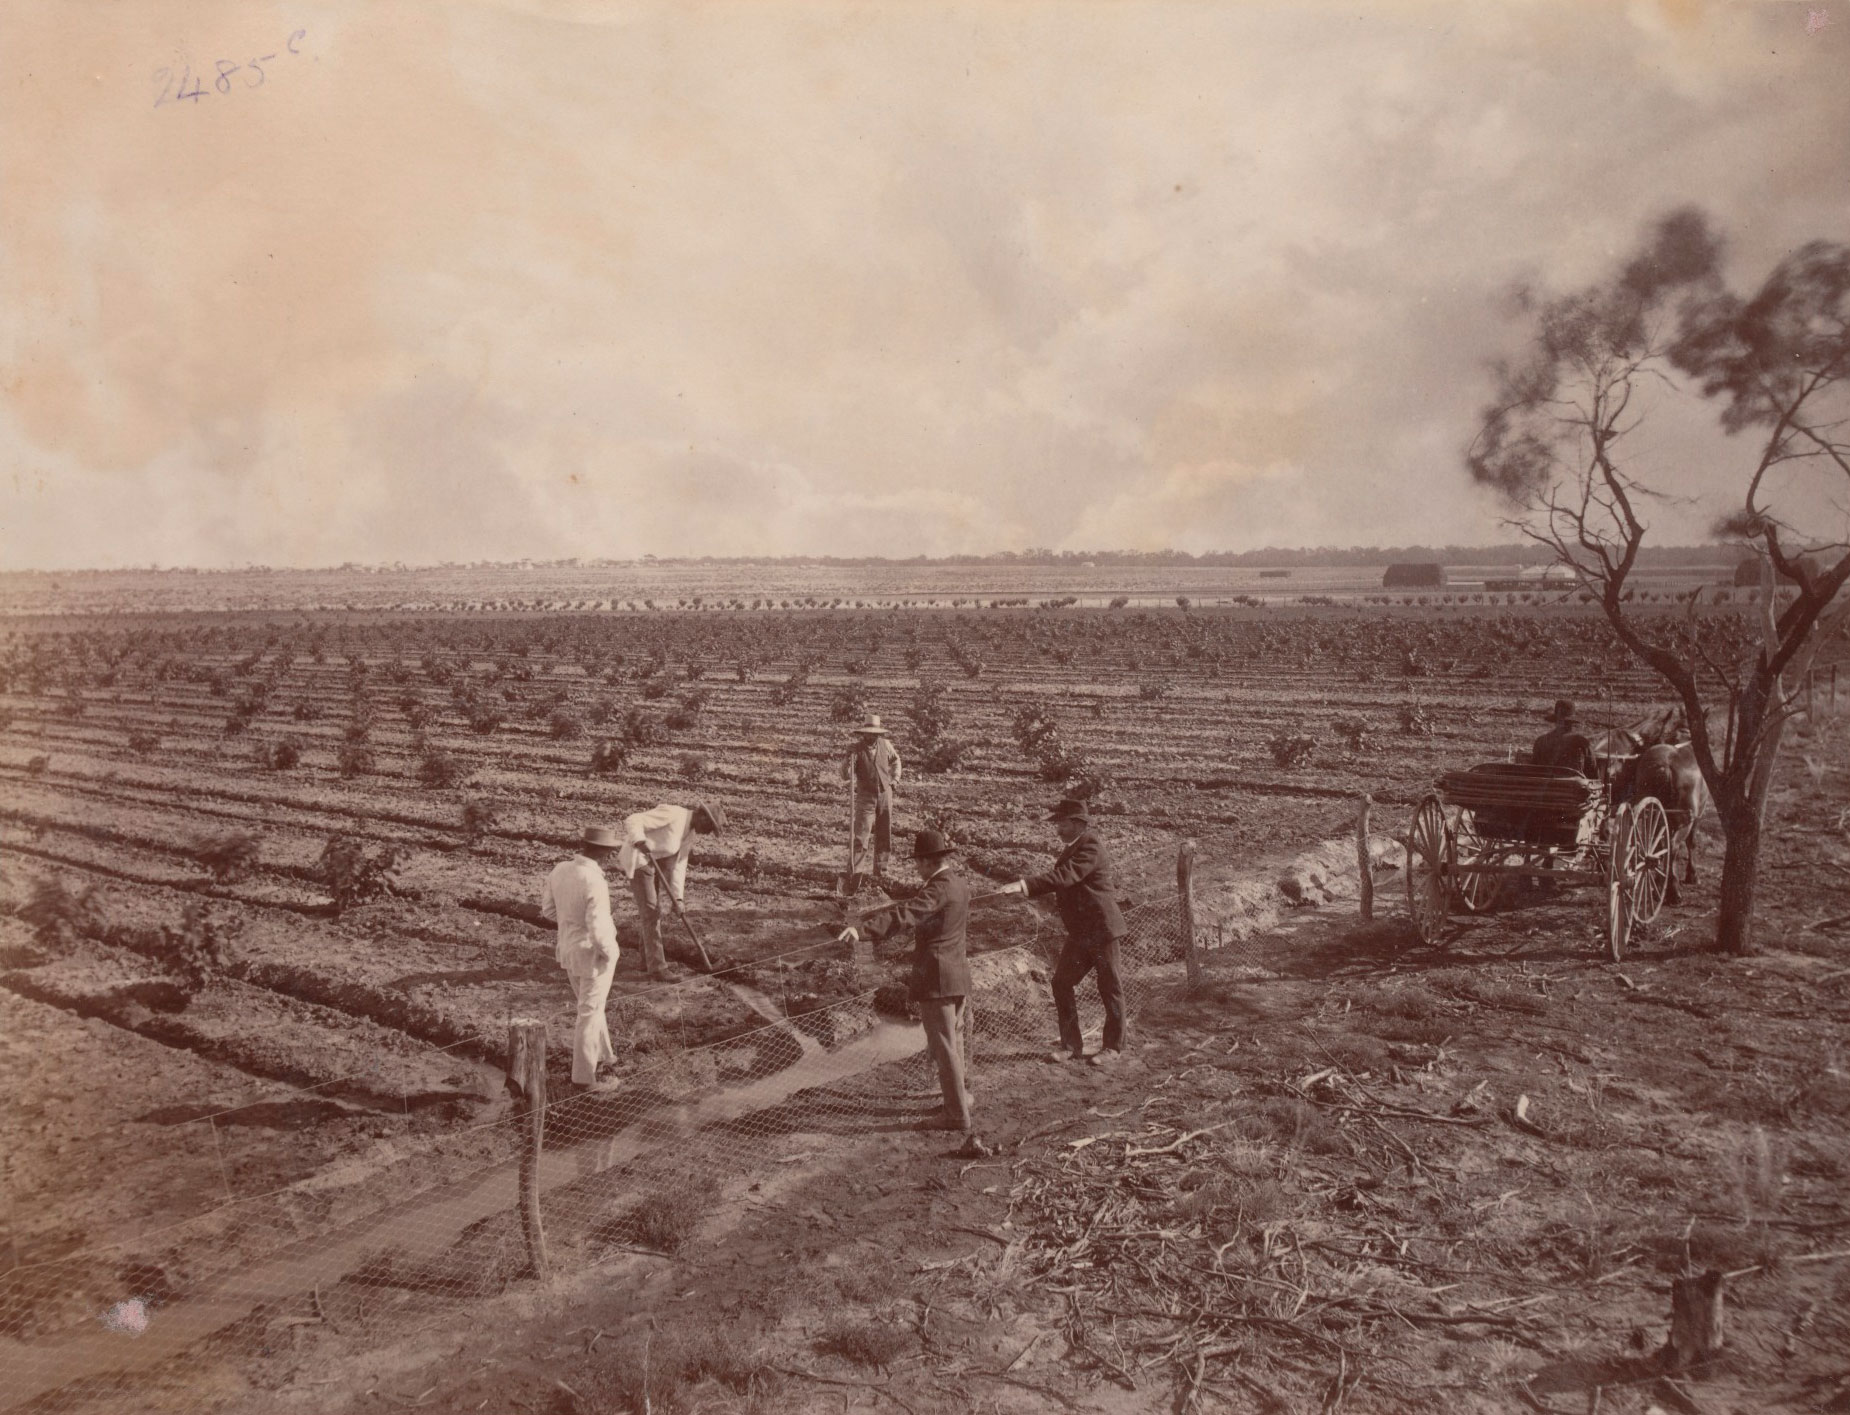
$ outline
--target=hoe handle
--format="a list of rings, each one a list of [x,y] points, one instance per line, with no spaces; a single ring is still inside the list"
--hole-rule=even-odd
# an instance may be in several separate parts
[[[685,913],[681,900],[675,896],[670,880],[662,868],[661,863],[651,855],[651,863],[662,890],[666,892],[675,912],[697,948],[706,971],[710,973],[714,971],[714,965],[703,944]]]

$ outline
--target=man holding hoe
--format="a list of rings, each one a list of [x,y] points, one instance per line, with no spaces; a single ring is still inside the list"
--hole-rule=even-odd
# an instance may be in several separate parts
[[[854,892],[871,848],[874,875],[883,876],[890,851],[894,789],[903,774],[903,762],[891,743],[878,715],[872,715],[856,730],[856,739],[843,765],[842,776],[850,783],[851,807],[848,892]]]
[[[684,899],[688,860],[695,834],[717,834],[725,828],[725,815],[718,803],[704,802],[690,808],[667,803],[626,817],[618,865],[628,879],[640,918],[645,972],[654,980],[667,975],[660,928],[664,887],[677,908]]]

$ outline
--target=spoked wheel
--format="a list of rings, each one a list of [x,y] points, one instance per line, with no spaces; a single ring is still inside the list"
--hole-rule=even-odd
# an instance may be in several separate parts
[[[1609,819],[1610,866],[1607,872],[1607,950],[1610,962],[1623,962],[1632,927],[1632,899],[1624,868],[1633,818],[1632,806],[1628,803],[1619,807]]]
[[[1500,843],[1487,840],[1477,830],[1473,813],[1467,809],[1460,814],[1454,836],[1456,861],[1460,865],[1501,865],[1511,863],[1511,851]],[[1510,881],[1507,877],[1484,873],[1458,873],[1456,877],[1456,892],[1459,902],[1467,913],[1482,914],[1491,912],[1506,901]]]
[[[1670,879],[1670,832],[1667,815],[1660,801],[1653,797],[1643,797],[1631,807],[1620,876],[1622,886],[1627,892],[1633,925],[1649,923],[1657,917],[1665,899]]]
[[[1442,943],[1454,877],[1450,867],[1454,858],[1454,842],[1438,797],[1429,795],[1417,806],[1406,838],[1409,913],[1420,940],[1431,947]]]

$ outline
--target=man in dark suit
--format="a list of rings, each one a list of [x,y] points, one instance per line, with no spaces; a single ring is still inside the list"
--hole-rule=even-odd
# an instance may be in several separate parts
[[[1569,700],[1556,700],[1553,712],[1544,718],[1552,724],[1548,732],[1536,739],[1532,751],[1532,763],[1569,768],[1584,776],[1596,777],[1599,771],[1589,740],[1580,730],[1575,705]]]
[[[874,937],[887,938],[910,929],[915,935],[908,995],[919,1011],[928,1049],[938,1070],[943,1100],[941,1113],[921,1128],[969,1131],[973,1099],[964,1078],[964,1044],[971,977],[966,954],[966,935],[970,898],[969,885],[951,869],[952,847],[939,832],[928,829],[917,833],[912,857],[924,887],[871,917],[885,922],[863,924]],[[859,930],[852,926],[841,933],[840,941],[858,943]]]
[[[1054,1063],[1087,1059],[1097,1067],[1117,1062],[1124,1041],[1125,1015],[1118,944],[1127,930],[1119,908],[1112,864],[1102,841],[1092,830],[1084,801],[1063,799],[1049,815],[1065,847],[1049,872],[1012,884],[1006,891],[1033,897],[1052,893],[1068,936],[1052,978],[1061,1045],[1047,1056]],[[1105,1016],[1101,1051],[1086,1059],[1075,996],[1076,985],[1093,971]]]

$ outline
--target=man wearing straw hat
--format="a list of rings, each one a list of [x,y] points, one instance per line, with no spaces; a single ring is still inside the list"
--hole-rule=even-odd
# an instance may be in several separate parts
[[[1532,751],[1532,762],[1536,764],[1569,768],[1587,777],[1595,777],[1600,773],[1589,739],[1581,732],[1575,705],[1571,700],[1562,699],[1556,701],[1552,712],[1544,715],[1544,720],[1552,724],[1548,732],[1536,739]]]
[[[913,855],[915,866],[924,884],[918,892],[882,909],[886,923],[861,925],[881,939],[911,928],[915,938],[908,997],[918,1007],[928,1049],[939,1074],[943,1104],[939,1114],[920,1128],[969,1131],[973,1099],[964,1078],[964,1042],[971,977],[966,954],[966,931],[971,896],[968,884],[951,869],[953,849],[941,833],[927,828],[916,833]],[[840,942],[859,942],[858,928],[849,927],[839,935]]]
[[[883,876],[890,847],[894,788],[903,775],[903,764],[878,715],[871,715],[856,731],[856,740],[843,764],[842,775],[851,785],[850,886],[852,890],[871,844],[874,874]]]
[[[614,1079],[598,1083],[598,1067],[615,1059],[605,1008],[619,953],[604,865],[620,849],[620,838],[606,827],[586,828],[575,855],[552,868],[542,892],[541,910],[544,918],[557,924],[556,956],[572,985],[577,1002],[572,1053],[572,1080],[581,1092],[614,1089],[618,1083]]]
[[[1107,1066],[1119,1060],[1124,1039],[1125,1009],[1120,971],[1119,943],[1126,930],[1116,894],[1113,865],[1102,841],[1092,830],[1085,801],[1069,798],[1061,800],[1049,815],[1065,848],[1047,873],[1007,885],[1003,892],[1029,896],[1053,894],[1068,936],[1051,980],[1056,1007],[1060,1045],[1047,1056],[1053,1062],[1088,1060],[1093,1066]],[[1101,1050],[1086,1058],[1075,993],[1077,985],[1093,971],[1105,1018]]]
[[[694,834],[718,834],[725,826],[724,810],[715,802],[701,802],[691,808],[667,803],[626,817],[618,865],[628,880],[640,917],[644,966],[649,978],[662,978],[667,971],[659,926],[663,909],[660,887],[665,881],[676,903],[684,902],[687,866]]]

